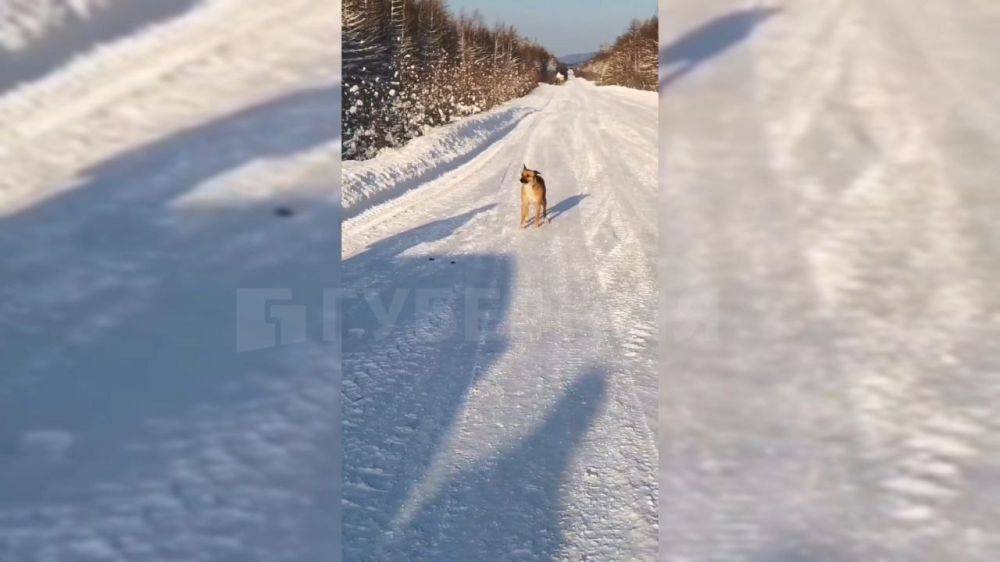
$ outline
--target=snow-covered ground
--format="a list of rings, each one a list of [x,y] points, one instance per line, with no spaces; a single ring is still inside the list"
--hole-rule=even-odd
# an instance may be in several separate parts
[[[72,59],[84,57],[94,48],[182,14],[197,3],[206,4],[210,0],[0,0],[0,93],[18,85],[30,82],[63,66]]]
[[[476,117],[435,130],[426,137],[368,161],[344,163],[344,193],[353,217],[343,223],[343,284],[360,297],[344,301],[344,553],[349,560],[654,560],[656,555],[656,472],[655,287],[657,168],[657,99],[654,93],[596,86],[581,79],[559,86],[542,85],[530,95]],[[518,228],[521,163],[541,171],[547,182],[551,222],[540,228]]]
[[[321,337],[319,303],[323,288],[337,285],[339,236],[337,202],[339,144],[339,2],[240,0],[204,0],[171,18],[154,9],[138,31],[106,42],[55,69],[39,68],[39,78],[0,93],[0,452],[0,561],[273,561],[336,560],[339,553],[337,359],[335,343]],[[237,353],[237,289],[266,287],[292,289],[294,302],[309,309],[307,342]],[[267,329],[267,310],[247,310]],[[289,218],[274,215],[278,205],[293,210]]]
[[[1000,560],[1000,193],[1000,4],[991,1],[821,0],[774,2],[716,0],[705,2],[661,2],[663,55],[661,135],[663,324],[660,540],[662,560],[986,562]]]

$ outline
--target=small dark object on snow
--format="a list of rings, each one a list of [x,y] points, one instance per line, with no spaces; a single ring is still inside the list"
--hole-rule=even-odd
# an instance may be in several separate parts
[[[428,257],[429,261],[433,261],[436,259],[433,257],[429,257],[429,259]]]
[[[456,262],[457,261],[453,260],[449,263],[454,264],[456,264]]]
[[[289,217],[295,214],[293,210],[287,207],[278,207],[274,209],[274,215],[281,217]]]

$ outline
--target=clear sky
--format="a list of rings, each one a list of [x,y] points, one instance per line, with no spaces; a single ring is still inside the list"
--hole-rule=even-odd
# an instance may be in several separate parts
[[[457,14],[464,9],[468,13],[478,10],[490,24],[500,22],[512,24],[524,37],[535,39],[556,56],[596,51],[603,43],[610,43],[625,30],[631,20],[636,18],[645,19],[655,15],[658,9],[657,0],[447,0],[453,14]]]

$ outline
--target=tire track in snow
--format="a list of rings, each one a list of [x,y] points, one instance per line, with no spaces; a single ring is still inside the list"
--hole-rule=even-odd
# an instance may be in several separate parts
[[[937,378],[983,384],[965,375],[969,370],[961,351],[971,335],[968,328],[983,324],[984,288],[976,282],[975,249],[968,244],[969,218],[944,170],[948,169],[937,149],[939,130],[944,118],[940,108],[921,103],[922,93],[909,90],[901,74],[934,76],[915,40],[899,29],[904,13],[853,1],[837,9],[838,24],[814,58],[807,49],[801,58],[810,62],[800,73],[768,79],[768,98],[787,106],[792,126],[783,117],[772,119],[771,140],[775,171],[792,175],[786,189],[805,191],[799,213],[818,291],[825,313],[836,320],[841,333],[866,335],[842,339],[838,346],[845,371],[854,374],[847,394],[853,414],[871,496],[870,523],[882,529],[887,539],[872,552],[909,552],[948,558],[964,551],[961,545],[935,543],[933,538],[954,535],[956,522],[946,515],[959,510],[969,492],[968,467],[982,464],[989,429],[970,415]],[[761,57],[776,57],[789,46],[776,42]],[[940,81],[928,80],[929,91],[939,89]]]
[[[910,532],[937,534],[946,532],[948,525],[939,516],[940,510],[964,490],[963,462],[982,453],[966,436],[945,434],[926,420],[951,413],[953,427],[963,427],[975,435],[984,430],[963,416],[930,383],[923,371],[935,364],[945,372],[955,372],[950,362],[959,342],[953,337],[977,316],[974,303],[982,301],[968,265],[972,250],[965,247],[956,219],[962,221],[963,212],[940,174],[941,163],[926,155],[933,152],[933,141],[917,106],[910,105],[874,55],[890,54],[883,45],[862,42],[853,44],[856,53],[867,53],[867,58],[855,57],[851,72],[853,96],[847,100],[860,117],[857,126],[863,127],[883,157],[869,164],[846,191],[815,237],[820,241],[824,293],[835,308],[852,309],[857,331],[873,336],[869,343],[861,343],[858,350],[876,366],[860,367],[861,376],[851,395],[857,402],[860,428],[878,470],[887,518],[905,527],[900,536]],[[885,362],[886,346],[903,355],[923,358]],[[899,262],[910,263],[920,274],[898,271]],[[912,302],[924,302],[924,311],[914,310]],[[930,292],[924,283],[933,278],[936,286]]]

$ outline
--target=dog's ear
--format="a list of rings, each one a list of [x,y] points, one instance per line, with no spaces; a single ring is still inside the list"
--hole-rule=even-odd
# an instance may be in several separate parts
[[[523,170],[523,171],[527,171],[528,170],[526,166],[526,164],[522,164]]]

